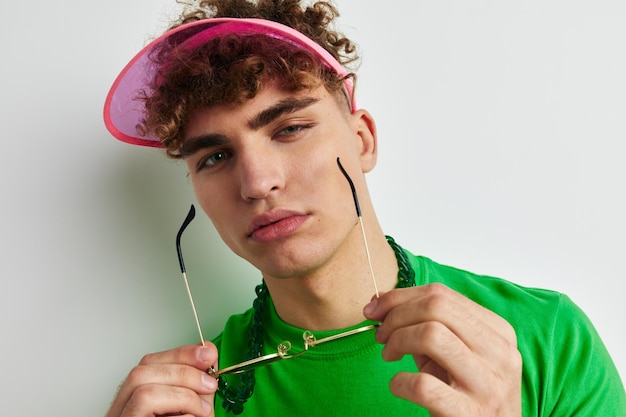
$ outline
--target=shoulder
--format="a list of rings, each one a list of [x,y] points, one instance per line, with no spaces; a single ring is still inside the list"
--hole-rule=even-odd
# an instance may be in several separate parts
[[[415,255],[405,250],[410,261],[416,273],[416,279],[417,285],[421,285],[433,283],[441,283],[464,295],[476,302],[492,310],[507,310],[514,306],[518,308],[531,308],[536,311],[540,310],[553,315],[561,308],[561,304],[567,304],[567,308],[571,308],[571,300],[562,293],[549,289],[525,287],[507,279],[478,273],[455,267],[438,263],[430,258]]]
[[[525,408],[533,410],[541,410],[547,414],[558,416],[568,416],[580,411],[583,416],[610,415],[616,410],[623,409],[625,401],[624,389],[616,369],[601,339],[589,318],[567,295],[554,290],[525,287],[505,279],[476,273],[438,263],[426,257],[414,255],[405,251],[415,271],[417,284],[441,283],[462,294],[506,319],[516,331],[519,349],[524,361],[523,382]]]
[[[526,287],[503,278],[480,274],[454,267],[440,264],[426,257],[414,255],[408,252],[408,256],[415,270],[417,284],[441,283],[445,285],[504,318],[515,328],[520,344],[532,346],[545,345],[565,336],[562,332],[566,329],[577,329],[589,335],[595,335],[593,327],[584,312],[565,294],[549,289]]]

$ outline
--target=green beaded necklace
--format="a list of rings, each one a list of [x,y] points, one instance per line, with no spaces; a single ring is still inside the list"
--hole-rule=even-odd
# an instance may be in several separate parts
[[[243,413],[244,404],[253,394],[255,382],[255,370],[251,370],[240,375],[240,379],[241,383],[237,385],[230,385],[222,375],[219,379],[219,387],[217,393],[223,399],[222,403],[223,409],[236,415]],[[253,320],[252,324],[249,328],[249,333],[248,352],[246,356],[246,360],[256,359],[262,355],[264,329],[262,320],[263,314],[269,299],[269,292],[264,281],[263,281],[255,288],[256,298],[253,303]],[[405,253],[392,237],[386,236],[387,241],[394,251],[398,265],[399,271],[397,288],[403,288],[415,286],[415,273]]]

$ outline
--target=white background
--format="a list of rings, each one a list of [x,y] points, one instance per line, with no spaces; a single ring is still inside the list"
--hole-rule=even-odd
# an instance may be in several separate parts
[[[521,284],[555,289],[570,295],[592,318],[624,377],[626,373],[626,350],[624,292],[626,141],[626,4],[623,0],[485,1],[392,0],[381,2],[339,0],[342,29],[359,42],[363,58],[358,89],[358,102],[373,113],[379,126],[380,164],[368,178],[384,230],[414,252],[467,270],[504,277]],[[8,3],[3,6],[0,94],[3,152],[0,179],[2,185],[0,322],[2,339],[0,346],[3,415],[102,416],[120,381],[144,353],[198,341],[175,256],[174,235],[194,198],[183,165],[164,159],[158,151],[121,144],[107,133],[100,118],[105,94],[120,69],[151,36],[158,35],[175,9],[173,0],[41,1]],[[224,249],[207,219],[195,220],[183,239],[188,272],[208,338],[215,334],[227,315],[247,308],[260,275]]]

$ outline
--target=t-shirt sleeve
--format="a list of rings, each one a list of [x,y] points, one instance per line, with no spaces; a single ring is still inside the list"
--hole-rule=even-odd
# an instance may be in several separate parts
[[[560,417],[586,417],[609,416],[626,417],[626,396],[623,385],[615,365],[592,323],[582,310],[565,295],[561,295],[558,308],[553,325],[551,341],[553,356],[549,359],[552,363],[549,373],[545,375],[548,380],[545,386],[543,409],[539,414],[543,416]]]

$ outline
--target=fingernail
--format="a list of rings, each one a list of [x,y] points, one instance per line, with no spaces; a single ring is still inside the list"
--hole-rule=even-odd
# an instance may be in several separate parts
[[[363,311],[366,316],[368,316],[372,315],[375,311],[377,307],[378,302],[378,298],[375,298],[367,304],[364,308]]]
[[[217,388],[217,380],[213,377],[210,376],[206,374],[203,374],[201,378],[202,378],[202,383],[203,387],[212,392],[216,390]]]
[[[212,359],[213,357],[212,353],[211,353],[210,349],[204,347],[200,347],[198,351],[198,358],[203,361],[207,361]]]

